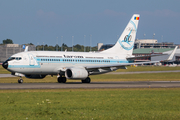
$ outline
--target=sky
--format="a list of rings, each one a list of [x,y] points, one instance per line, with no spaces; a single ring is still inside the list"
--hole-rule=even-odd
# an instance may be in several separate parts
[[[140,18],[136,38],[139,39],[152,39],[154,34],[155,34],[154,38],[158,40],[158,42],[173,42],[176,44],[180,44],[180,37],[177,35],[180,34],[180,0],[112,0],[0,0],[0,43],[6,39],[12,39],[15,44],[21,44],[32,43],[36,45],[40,45],[44,44],[53,45],[53,46],[59,43],[60,47],[62,42],[70,46],[78,44],[88,46],[95,46],[99,43],[110,44],[115,44],[117,40],[118,36],[120,36],[133,14],[140,14]],[[72,40],[72,35],[73,37],[73,43]]]

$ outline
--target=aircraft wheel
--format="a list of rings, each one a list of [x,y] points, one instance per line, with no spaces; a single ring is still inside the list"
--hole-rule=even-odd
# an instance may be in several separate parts
[[[23,79],[19,79],[18,82],[19,83],[23,83]]]
[[[62,83],[66,83],[66,77],[62,77]]]
[[[83,84],[84,82],[85,84],[85,80],[81,80]]]
[[[84,80],[86,80],[86,83],[90,83],[91,81],[92,80],[88,77]]]
[[[62,77],[58,77],[57,79],[58,83],[61,83],[62,81]]]
[[[92,80],[88,77],[84,80],[82,80],[82,83],[90,83],[91,81]]]

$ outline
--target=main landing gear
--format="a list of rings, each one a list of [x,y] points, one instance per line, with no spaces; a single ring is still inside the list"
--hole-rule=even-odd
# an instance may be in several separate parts
[[[60,77],[57,77],[58,84],[59,83],[66,83],[66,77],[58,76]],[[82,83],[90,83],[91,81],[91,80],[88,76],[86,79],[82,80],[81,79]]]
[[[23,83],[23,80],[21,76],[18,80],[18,83]]]
[[[82,83],[90,83],[91,81],[91,80],[88,76],[86,79],[82,80],[81,79]]]
[[[57,78],[57,81],[60,83],[66,83],[66,77],[63,77],[61,76]]]

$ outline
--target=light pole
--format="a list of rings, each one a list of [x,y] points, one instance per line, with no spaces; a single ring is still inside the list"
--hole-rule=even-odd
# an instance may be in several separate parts
[[[37,44],[37,50],[38,52],[39,41]]]
[[[85,41],[86,35],[84,35],[84,52],[86,51],[85,48],[86,50],[85,45]]]
[[[58,51],[58,36],[57,38],[57,42],[56,47],[56,51]]]
[[[153,35],[153,40],[155,36],[155,32]]]
[[[72,36],[72,52],[73,50],[73,42],[74,36]]]
[[[63,36],[61,36],[61,51],[63,51]]]
[[[91,52],[92,40],[92,35],[90,35],[90,50]]]
[[[43,52],[44,50],[44,41],[43,43]]]
[[[145,33],[144,35],[144,39],[145,39],[146,35]]]

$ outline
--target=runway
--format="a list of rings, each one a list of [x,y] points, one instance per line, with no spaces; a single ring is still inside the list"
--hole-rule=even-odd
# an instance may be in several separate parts
[[[25,83],[21,84],[17,83],[0,83],[0,89],[94,89],[111,88],[179,88],[180,86],[180,82],[176,81],[159,81],[157,82],[92,82],[89,84],[82,83],[80,82],[56,83]]]

